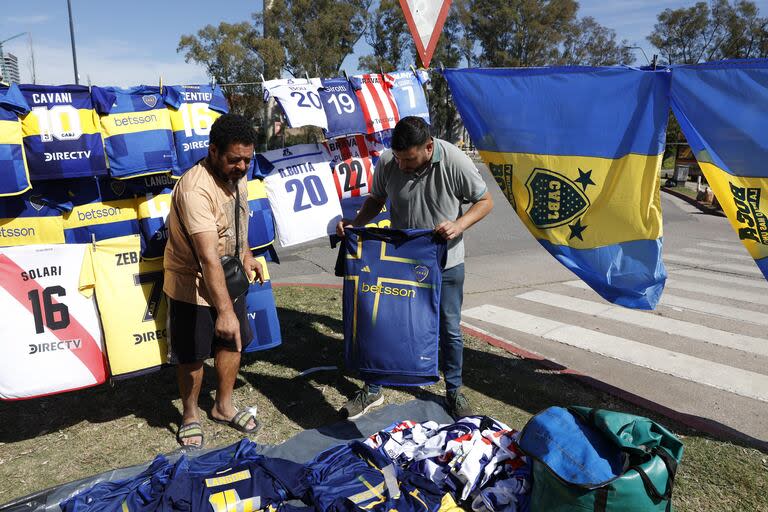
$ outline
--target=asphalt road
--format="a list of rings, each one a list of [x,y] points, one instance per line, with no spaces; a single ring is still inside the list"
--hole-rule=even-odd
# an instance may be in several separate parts
[[[492,214],[466,233],[467,259],[463,320],[467,326],[482,329],[511,345],[540,355],[663,410],[674,411],[676,417],[709,431],[767,446],[768,429],[768,285],[724,218],[706,215],[682,201],[662,193],[664,224],[664,259],[670,276],[660,305],[655,312],[635,311],[612,305],[602,299],[557,262],[530,236],[484,168],[483,171],[497,204]],[[333,274],[335,254],[324,240],[278,251],[283,264],[269,267],[274,282],[341,284]]]

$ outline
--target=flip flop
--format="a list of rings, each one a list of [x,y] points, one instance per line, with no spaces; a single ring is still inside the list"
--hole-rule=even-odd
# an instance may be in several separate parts
[[[193,449],[201,449],[204,444],[204,436],[200,422],[191,422],[180,426],[176,436],[177,442],[184,448]],[[198,436],[200,439],[200,444],[183,444],[185,439],[193,438]]]
[[[231,420],[224,420],[216,418],[209,414],[209,418],[216,423],[228,425],[234,429],[245,434],[251,434],[259,430],[260,424],[255,415],[256,409],[255,408],[250,408],[239,410]],[[254,426],[249,429],[245,427],[252,418],[254,422]]]

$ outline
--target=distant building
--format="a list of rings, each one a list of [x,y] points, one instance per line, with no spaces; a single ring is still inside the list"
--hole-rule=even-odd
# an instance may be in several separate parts
[[[18,58],[14,55],[10,53],[5,53],[0,64],[0,76],[2,81],[8,83],[14,82],[16,83],[20,83],[20,76],[18,64]]]

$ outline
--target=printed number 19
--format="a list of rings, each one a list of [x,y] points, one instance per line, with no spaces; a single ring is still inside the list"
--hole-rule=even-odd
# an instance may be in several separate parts
[[[60,286],[52,286],[43,289],[41,306],[39,290],[35,289],[28,291],[28,297],[31,302],[36,334],[40,334],[44,332],[44,324],[51,330],[56,330],[63,329],[69,326],[70,322],[70,318],[67,305],[53,302],[53,296],[66,296],[66,290]],[[57,312],[59,316],[58,321],[56,317]]]
[[[353,113],[355,110],[355,105],[352,99],[349,94],[345,93],[341,93],[337,95],[332,95],[328,97],[328,103],[332,104],[336,109],[338,115],[342,115],[342,113]]]
[[[303,180],[295,179],[288,180],[285,184],[286,191],[290,193],[295,190],[296,194],[294,200],[294,213],[311,208],[313,206],[320,206],[327,203],[328,197],[324,189],[321,179],[317,176],[313,175],[308,175]],[[304,204],[304,195],[305,190],[311,204]]]

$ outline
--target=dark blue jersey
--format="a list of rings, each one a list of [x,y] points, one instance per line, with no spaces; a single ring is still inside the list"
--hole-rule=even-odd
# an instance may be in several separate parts
[[[346,445],[340,445],[324,451],[308,464],[305,475],[308,497],[318,512],[366,511],[435,512],[440,508],[442,494],[435,484],[421,475],[404,469],[391,462],[386,455],[356,440]],[[384,471],[391,471],[391,478],[387,481]]]
[[[366,382],[389,385],[420,385],[437,382],[438,377],[439,309],[442,273],[446,255],[446,242],[429,230],[396,230],[373,228],[349,228],[346,233],[341,262],[344,277],[343,312],[346,362],[349,368],[357,369]]]
[[[343,135],[366,133],[367,129],[359,101],[354,90],[346,78],[322,79],[323,88],[318,91],[326,115],[328,126],[326,137],[331,138]]]

